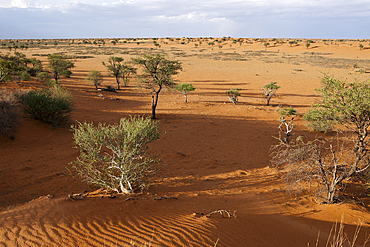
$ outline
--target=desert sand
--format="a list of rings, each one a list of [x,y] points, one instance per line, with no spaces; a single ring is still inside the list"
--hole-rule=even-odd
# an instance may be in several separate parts
[[[343,193],[341,204],[319,205],[311,195],[292,196],[286,193],[278,171],[270,164],[269,149],[277,142],[279,109],[292,105],[300,115],[296,119],[294,135],[313,137],[318,133],[310,133],[304,126],[302,118],[312,103],[318,100],[315,89],[320,87],[320,77],[326,72],[351,79],[356,76],[366,80],[367,74],[354,73],[354,66],[368,70],[370,50],[360,49],[357,41],[329,41],[317,40],[307,49],[303,43],[291,46],[286,42],[266,47],[260,42],[250,39],[252,43],[234,43],[230,40],[222,41],[222,47],[210,46],[205,42],[195,47],[194,42],[183,43],[161,39],[157,48],[150,40],[139,45],[135,42],[108,44],[101,47],[87,44],[61,45],[18,50],[30,57],[35,57],[46,62],[46,57],[38,55],[60,52],[70,55],[86,55],[92,58],[75,58],[72,78],[61,78],[60,83],[72,93],[76,101],[70,124],[87,121],[113,124],[130,115],[149,115],[151,97],[146,90],[136,88],[134,79],[118,93],[98,91],[84,79],[90,69],[100,70],[106,76],[102,86],[115,85],[114,77],[109,77],[102,63],[111,55],[124,57],[126,61],[135,56],[150,51],[164,51],[170,57],[182,61],[183,71],[175,78],[181,82],[192,83],[196,90],[188,94],[188,104],[181,94],[169,91],[161,92],[156,113],[160,126],[160,139],[150,145],[150,152],[161,160],[151,185],[145,193],[111,196],[98,188],[81,182],[71,164],[78,156],[80,150],[74,149],[72,134],[69,127],[54,129],[47,125],[24,116],[13,141],[5,137],[0,140],[0,246],[265,246],[315,246],[318,238],[320,246],[325,246],[331,227],[343,218],[346,233],[351,237],[358,223],[363,223],[357,243],[362,244],[370,228],[369,201],[365,188],[355,181],[349,185],[350,194]],[[281,87],[268,107],[259,88],[271,81],[277,81]],[[19,83],[11,82],[0,84],[0,89],[41,89],[43,84],[34,80]],[[232,105],[224,92],[232,88],[241,88],[238,105]],[[223,217],[219,214],[205,215],[219,209],[235,212],[236,218]],[[86,196],[83,200],[71,200],[68,195],[80,193]],[[104,48],[106,54],[98,53]],[[3,55],[9,51],[2,49]]]

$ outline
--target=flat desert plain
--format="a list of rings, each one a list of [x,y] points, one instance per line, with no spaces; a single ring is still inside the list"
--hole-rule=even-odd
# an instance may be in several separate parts
[[[42,60],[47,66],[47,54],[60,53],[73,56],[75,65],[71,78],[61,78],[60,84],[71,92],[75,99],[70,125],[77,121],[113,124],[131,115],[151,115],[151,97],[148,91],[138,88],[134,78],[118,92],[97,91],[85,78],[90,69],[99,70],[105,75],[101,87],[116,86],[114,78],[109,76],[102,62],[113,56],[121,56],[126,60],[150,52],[165,52],[168,58],[182,61],[183,70],[174,78],[180,82],[193,84],[196,90],[188,94],[188,104],[182,94],[170,91],[161,91],[156,113],[160,126],[160,139],[150,144],[150,152],[161,160],[151,186],[143,193],[112,197],[98,188],[82,182],[70,163],[78,158],[79,150],[74,148],[72,133],[69,127],[53,129],[48,125],[24,116],[13,141],[4,136],[0,141],[0,246],[242,246],[317,246],[325,246],[333,224],[342,220],[345,232],[351,240],[358,223],[363,224],[356,243],[361,247],[370,230],[369,199],[367,190],[358,181],[352,181],[347,188],[351,193],[341,192],[341,203],[333,205],[318,204],[310,194],[293,196],[286,193],[279,171],[270,164],[269,147],[277,143],[279,110],[291,105],[299,114],[295,121],[294,136],[303,135],[313,139],[317,134],[307,131],[302,118],[312,104],[319,99],[314,88],[320,88],[320,79],[326,71],[338,77],[366,80],[369,75],[356,73],[355,68],[369,69],[370,50],[364,48],[360,50],[358,41],[316,40],[307,49],[304,41],[292,46],[286,40],[266,47],[262,42],[253,40],[240,44],[229,39],[213,46],[197,40],[181,42],[176,40],[158,39],[157,46],[150,40],[120,42],[114,45],[107,41],[105,45],[77,44],[63,44],[33,47],[17,51]],[[45,88],[41,82],[29,81],[0,83],[0,90],[31,89]],[[260,87],[275,80],[280,88],[268,107],[262,95]],[[238,105],[232,105],[225,92],[232,88],[241,88]],[[229,218],[217,213],[208,217],[204,216],[216,210],[229,210],[237,216]],[[85,197],[81,200],[72,200],[67,196],[80,193]],[[2,54],[10,52],[4,48]]]

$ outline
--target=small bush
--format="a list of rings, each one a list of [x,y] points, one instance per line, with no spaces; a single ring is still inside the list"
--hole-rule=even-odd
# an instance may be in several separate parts
[[[56,86],[59,86],[59,83],[57,81],[53,80],[50,80],[46,82],[42,85],[52,88]]]
[[[242,90],[238,88],[234,88],[232,89],[231,89],[227,91],[226,92],[227,95],[230,101],[235,105],[237,104],[238,100],[238,96],[240,96],[240,95],[239,91]]]
[[[35,68],[31,68],[27,67],[26,69],[27,73],[31,76],[36,76],[37,74],[37,72]]]
[[[293,121],[295,117],[297,114],[296,110],[293,107],[289,106],[291,107],[286,107],[281,110],[280,113],[279,124],[280,122],[279,129],[280,129],[279,138],[282,142],[287,143],[289,143],[289,137],[292,136],[292,132],[294,128],[294,124]],[[284,134],[285,138],[284,138],[280,135]]]
[[[51,75],[50,77],[49,73],[45,72],[39,72],[41,73],[37,74],[37,77],[38,81],[47,83],[48,82],[51,80]]]
[[[20,123],[20,117],[17,105],[16,106],[16,101],[13,93],[9,91],[1,91],[0,94],[0,137],[5,135],[9,137],[13,140],[14,140],[14,133],[16,129]]]
[[[20,80],[25,81],[29,81],[31,78],[30,74],[29,74],[25,71],[24,71],[19,74]]]
[[[72,109],[73,103],[73,98],[71,94],[65,89],[64,89],[59,86],[55,86],[45,90],[45,89],[34,91],[30,91],[27,93],[22,95],[16,94],[16,98],[23,107],[23,111],[31,117],[46,123],[51,124],[55,127],[60,126],[66,123],[69,119],[69,115]]]
[[[95,126],[91,123],[78,123],[77,127],[71,126],[74,133],[73,137],[76,145],[80,150],[80,155],[77,160],[73,163],[75,168],[82,179],[89,184],[93,184],[112,191],[127,193],[131,193],[138,189],[142,189],[146,187],[151,176],[154,171],[153,166],[156,161],[147,152],[148,147],[147,144],[154,141],[159,138],[158,127],[158,123],[153,121],[149,118],[140,117],[132,118],[130,119],[121,119],[119,124],[115,125],[108,125],[100,124]]]
[[[100,71],[94,70],[90,70],[88,73],[86,78],[85,79],[89,81],[93,84],[95,85],[96,89],[97,90],[98,90],[98,86],[101,85],[102,80],[103,82],[103,77]]]
[[[7,75],[7,77],[6,75],[3,81],[8,82],[12,82],[13,80],[12,76],[11,75]]]
[[[177,84],[175,87],[176,90],[185,96],[185,103],[187,103],[187,94],[190,92],[195,90],[195,89],[192,84],[188,83],[179,83],[181,84]]]
[[[364,74],[362,73],[366,73],[366,69],[362,68],[357,68],[359,69],[355,69],[354,72]]]

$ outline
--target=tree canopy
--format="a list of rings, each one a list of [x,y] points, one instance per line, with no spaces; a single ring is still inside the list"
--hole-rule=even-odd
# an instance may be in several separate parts
[[[121,73],[119,73],[122,78],[125,87],[128,84],[130,75],[134,75],[137,74],[137,68],[131,66],[129,62],[125,62],[125,63],[121,65],[120,72]]]

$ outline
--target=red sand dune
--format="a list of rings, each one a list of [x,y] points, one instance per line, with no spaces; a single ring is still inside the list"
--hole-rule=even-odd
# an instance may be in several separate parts
[[[358,243],[362,243],[370,223],[367,198],[347,202],[337,205],[318,205],[310,195],[294,197],[285,194],[277,171],[270,166],[269,148],[277,141],[271,136],[278,136],[278,108],[292,105],[301,116],[297,118],[295,133],[313,137],[316,133],[309,133],[303,125],[301,118],[316,98],[314,89],[320,87],[321,72],[328,72],[328,67],[340,58],[351,59],[365,59],[370,55],[368,50],[360,51],[356,42],[351,46],[347,43],[325,45],[322,40],[308,50],[305,46],[290,47],[288,43],[266,48],[259,43],[228,46],[231,42],[224,44],[222,49],[204,44],[196,48],[191,44],[163,44],[161,48],[183,63],[183,70],[176,78],[182,82],[191,83],[197,88],[188,95],[189,104],[184,103],[184,96],[166,91],[160,94],[157,112],[161,135],[159,139],[150,145],[150,151],[161,159],[158,172],[153,179],[154,184],[143,194],[128,195],[112,198],[96,188],[82,183],[69,163],[76,159],[80,151],[73,148],[72,132],[67,128],[54,129],[35,120],[23,117],[14,142],[3,137],[0,141],[0,246],[265,246],[314,246],[320,230],[320,246],[325,246],[332,225],[343,217],[346,233],[352,237],[357,221],[363,223]],[[112,124],[129,115],[150,114],[150,97],[145,90],[137,90],[133,83],[117,93],[97,92],[84,78],[90,69],[97,69],[107,73],[101,62],[107,60],[108,55],[93,55],[94,58],[76,60],[71,79],[61,79],[61,85],[69,89],[76,100],[72,121],[104,122]],[[272,106],[266,107],[259,88],[271,81],[277,81],[281,88],[271,102]],[[0,84],[1,89],[12,88],[40,88],[42,83],[32,81],[28,82]],[[236,87],[242,89],[239,103],[234,105],[228,101],[225,91]],[[327,64],[320,63],[308,54],[301,54],[307,52],[329,52]],[[222,218],[220,214],[205,215],[218,209],[235,211],[237,218]],[[347,77],[353,68],[331,68],[330,73]],[[22,52],[26,54],[59,52],[61,50],[33,48]],[[153,47],[153,43],[138,46],[134,43],[114,46],[128,49]],[[81,193],[87,196],[82,200],[71,200],[68,194]],[[232,59],[234,54],[248,54],[243,61]],[[115,84],[113,78],[106,77],[103,86]],[[192,56],[178,56],[172,54],[175,49]],[[248,55],[253,51],[270,51],[257,55]],[[113,54],[128,59],[131,55]]]

